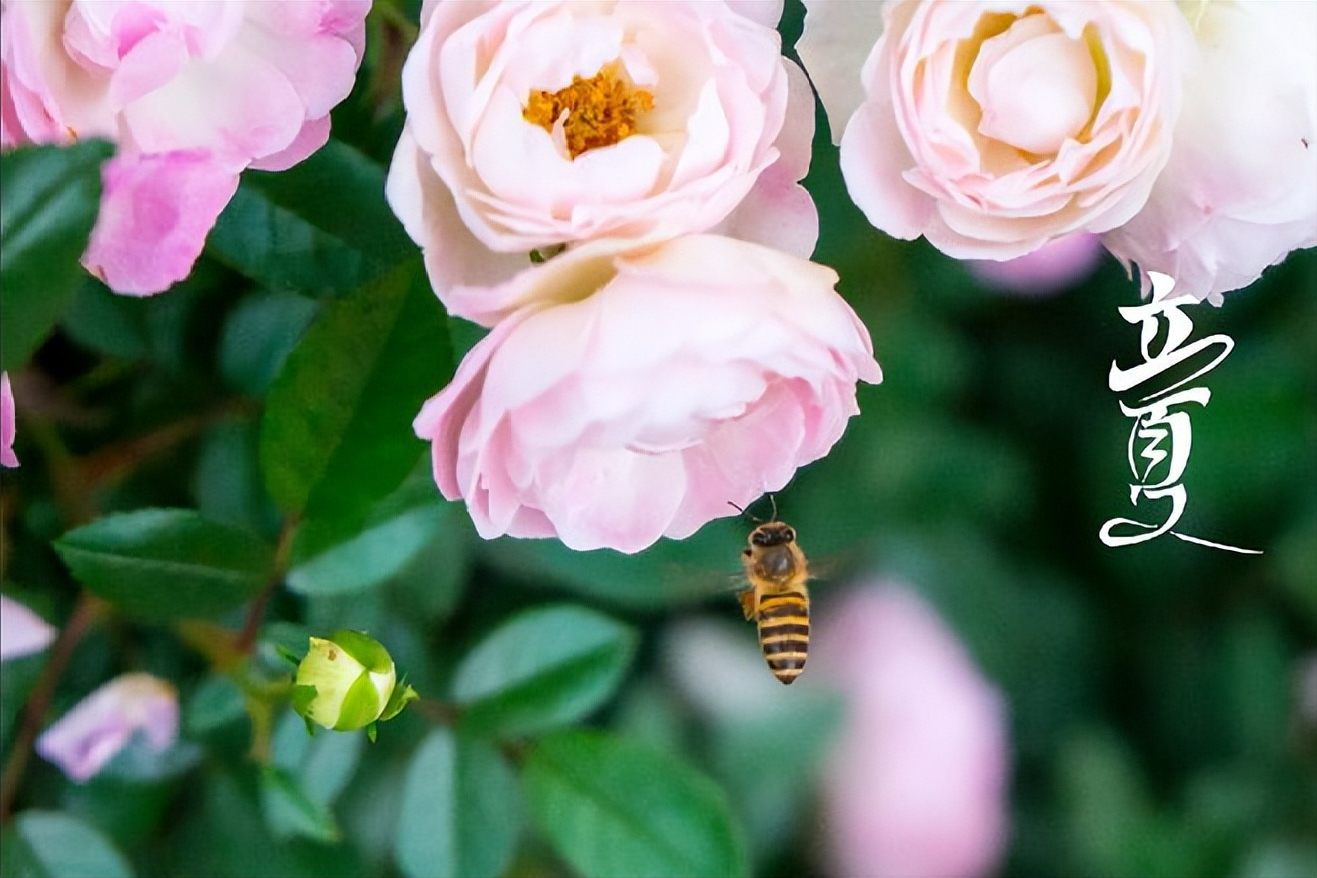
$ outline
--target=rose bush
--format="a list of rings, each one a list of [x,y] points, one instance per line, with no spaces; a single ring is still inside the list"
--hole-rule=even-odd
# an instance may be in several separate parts
[[[802,71],[783,57],[775,26],[781,3],[510,2],[430,3],[423,7],[420,34],[406,61],[402,82],[407,121],[390,168],[388,201],[423,250],[433,284],[445,302],[453,286],[492,286],[507,280],[525,265],[530,251],[610,237],[640,242],[714,230],[808,256],[818,235],[813,201],[798,182],[808,170],[813,124],[813,97]]]
[[[663,536],[684,538],[713,518],[731,513],[728,500],[743,504],[785,485],[797,467],[823,456],[840,437],[849,417],[856,413],[855,382],[882,380],[866,330],[833,288],[837,278],[831,269],[757,245],[719,236],[687,236],[643,250],[618,253],[611,241],[583,246],[522,272],[491,297],[506,308],[491,333],[467,354],[450,385],[428,401],[414,423],[418,435],[432,442],[435,481],[448,499],[464,498],[481,536],[559,537],[570,548],[639,551]]]
[[[364,47],[364,19],[370,0],[185,3],[121,0],[117,2],[4,0],[0,15],[0,146],[61,143],[104,137],[117,143],[116,157],[105,167],[101,212],[83,263],[116,292],[140,295],[158,293],[188,275],[218,215],[234,193],[242,169],[282,170],[306,158],[328,139],[331,108],[349,94]]]

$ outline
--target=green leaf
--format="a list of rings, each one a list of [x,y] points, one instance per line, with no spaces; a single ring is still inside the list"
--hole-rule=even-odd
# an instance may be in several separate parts
[[[290,356],[268,393],[262,428],[260,457],[268,491],[285,510],[327,523],[337,522],[348,532],[363,521],[373,505],[396,488],[426,450],[410,426],[425,399],[440,389],[452,371],[443,310],[435,299],[417,260],[328,307]]]
[[[127,861],[101,833],[77,819],[61,813],[30,810],[19,814],[5,830],[0,848],[0,872],[8,878],[131,878],[133,873]]]
[[[453,685],[453,698],[463,709],[463,728],[478,734],[495,734],[507,737],[533,733],[578,720],[603,703],[615,691],[634,653],[637,638],[634,630],[602,614],[578,606],[559,606],[533,610],[517,616],[488,635],[458,666]]]
[[[129,513],[110,515],[68,532],[53,543],[56,550],[78,580],[94,593],[129,614],[157,622],[177,618],[212,617],[244,602],[263,589],[273,573],[273,552],[267,544],[245,530],[207,519],[188,509],[150,509]]]
[[[219,349],[220,372],[228,386],[253,397],[262,397],[315,316],[319,308],[315,301],[291,292],[275,292],[259,291],[243,299],[228,316],[223,329]]]
[[[287,839],[298,837],[329,843],[335,843],[340,838],[338,826],[328,807],[316,801],[289,772],[281,768],[271,766],[266,768],[261,774],[261,800],[267,827],[276,838]]]
[[[0,264],[0,309],[5,317],[0,324],[0,370],[19,369],[54,327],[88,274],[79,262],[98,212],[101,189],[100,164],[113,153],[112,145],[99,141],[85,141],[69,147],[36,147],[13,150],[0,155],[0,251],[5,255]]]
[[[305,725],[301,717],[292,712],[285,712],[278,723],[271,745],[272,762],[277,767],[284,770],[311,802],[327,809],[333,804],[351,779],[360,760],[364,744],[362,736],[354,733],[324,734],[313,738],[307,735]]]
[[[426,468],[417,479],[410,479],[376,507],[361,529],[343,536],[336,522],[326,527],[314,520],[305,522],[294,539],[288,585],[293,590],[306,595],[331,595],[365,591],[390,579],[405,569],[438,535],[444,519],[442,502]]]
[[[385,170],[344,143],[332,140],[310,158],[280,173],[248,172],[208,238],[207,252],[232,268],[272,289],[297,291],[317,295],[345,293],[385,273],[417,252],[384,198]]]
[[[731,817],[723,792],[707,777],[670,755],[599,731],[566,730],[543,739],[530,754],[524,766],[523,783],[532,820],[574,869],[588,878],[620,878],[624,876],[696,876],[700,878],[747,874],[747,860],[740,834]]]
[[[515,777],[502,755],[488,744],[441,729],[432,732],[417,750],[407,771],[395,839],[395,850],[400,871],[411,878],[458,876],[465,878],[492,878],[504,872],[513,855],[521,823],[520,797]]]

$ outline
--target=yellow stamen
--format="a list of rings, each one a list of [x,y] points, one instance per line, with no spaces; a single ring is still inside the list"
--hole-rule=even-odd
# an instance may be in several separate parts
[[[615,144],[637,132],[637,115],[653,109],[654,101],[651,92],[635,88],[625,79],[617,75],[617,64],[603,68],[588,80],[575,75],[571,85],[556,92],[533,90],[523,111],[523,119],[552,133],[555,124],[565,112],[564,134],[569,155],[573,160],[585,151]]]

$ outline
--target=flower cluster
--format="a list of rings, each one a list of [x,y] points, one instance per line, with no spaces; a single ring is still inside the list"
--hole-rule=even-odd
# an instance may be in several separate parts
[[[1183,291],[1219,304],[1223,293],[1246,286],[1292,250],[1317,245],[1317,4],[1248,2],[1190,4],[1082,2],[961,3],[902,0],[866,4],[806,0],[807,16],[798,49],[828,112],[850,195],[875,227],[901,239],[923,238],[957,258],[1010,260],[1072,233],[1095,233],[1123,264],[1138,264],[1147,291],[1150,271],[1172,275]]]
[[[808,168],[813,128],[813,97],[801,70],[783,56],[775,26],[781,5],[718,3],[427,2],[402,78],[407,121],[390,169],[387,194],[409,234],[423,247],[429,278],[449,312],[493,330],[467,355],[451,384],[428,402],[415,421],[416,433],[433,444],[435,478],[445,497],[465,500],[482,536],[558,537],[571,548],[639,551],[663,536],[683,538],[711,519],[785,485],[798,467],[827,453],[856,411],[855,383],[881,380],[866,330],[834,290],[837,275],[807,260],[817,237],[817,211],[800,182]]]
[[[2,0],[0,19],[0,147],[69,143],[79,139],[104,138],[117,143],[116,157],[103,168],[104,195],[83,264],[116,292],[141,296],[161,292],[190,272],[217,217],[237,189],[239,173],[247,167],[279,171],[300,162],[327,142],[331,109],[349,94],[362,56],[369,0],[179,3],[139,0],[100,3],[93,0]]]

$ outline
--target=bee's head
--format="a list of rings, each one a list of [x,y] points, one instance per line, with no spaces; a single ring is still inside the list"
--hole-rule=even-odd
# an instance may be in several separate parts
[[[749,541],[752,546],[763,547],[769,547],[786,545],[794,542],[796,538],[794,528],[784,522],[776,521],[770,521],[759,526],[750,534]]]

